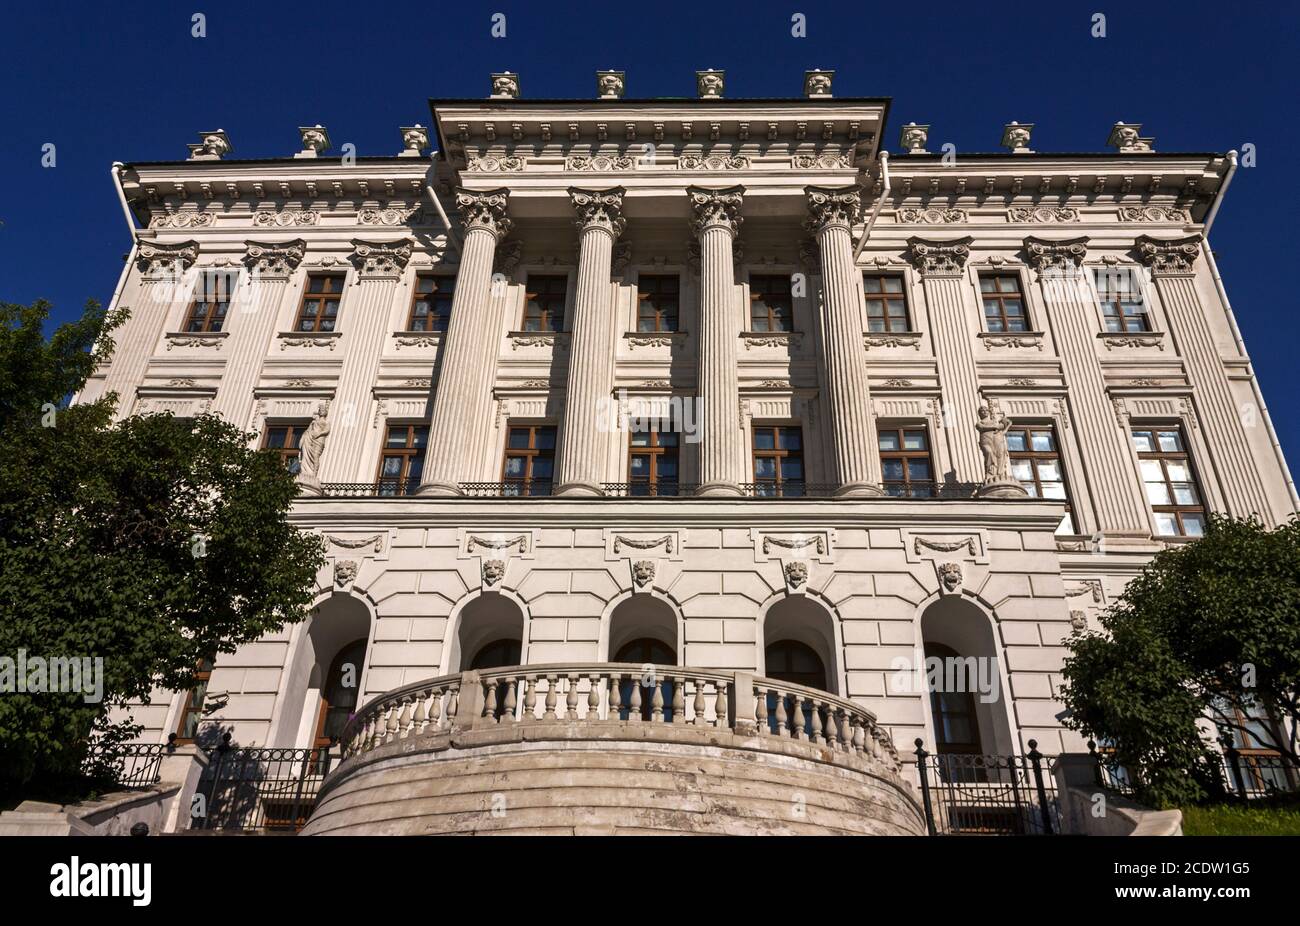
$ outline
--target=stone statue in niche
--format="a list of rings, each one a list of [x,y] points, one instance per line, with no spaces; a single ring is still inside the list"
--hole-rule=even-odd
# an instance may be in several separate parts
[[[1001,498],[1027,498],[1027,491],[1011,476],[1006,434],[1012,424],[1002,412],[996,412],[989,404],[979,408],[976,426],[979,436],[979,447],[984,459],[984,481],[975,494],[980,497]]]
[[[301,438],[300,446],[298,482],[305,492],[319,494],[321,490],[319,479],[319,467],[326,437],[330,432],[330,424],[327,417],[328,408],[324,402],[318,406],[316,414]]]

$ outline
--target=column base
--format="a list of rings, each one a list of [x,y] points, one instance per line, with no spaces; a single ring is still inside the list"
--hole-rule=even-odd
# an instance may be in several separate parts
[[[554,496],[587,497],[601,497],[605,494],[602,487],[597,484],[580,482],[572,482],[562,484],[556,487],[553,493]]]
[[[736,498],[743,497],[744,493],[738,484],[726,482],[714,482],[701,485],[696,491],[696,495],[700,497],[725,497]]]
[[[834,492],[834,496],[838,498],[844,497],[855,498],[876,498],[885,496],[884,490],[878,485],[863,482],[844,484]]]
[[[1008,499],[1021,499],[1029,497],[1024,487],[1018,481],[1000,481],[981,485],[975,492],[975,498]]]
[[[299,478],[298,483],[299,494],[304,496],[317,497],[323,495],[323,490],[318,480],[310,477]]]
[[[447,483],[431,482],[421,484],[414,494],[418,497],[460,497],[464,494],[458,485]]]

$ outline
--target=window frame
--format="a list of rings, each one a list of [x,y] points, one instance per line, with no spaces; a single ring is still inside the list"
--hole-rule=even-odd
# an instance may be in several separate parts
[[[908,279],[905,273],[895,271],[862,271],[864,301],[866,316],[866,331],[872,334],[884,334],[915,333],[916,329],[912,321],[912,313],[908,290]],[[902,299],[903,307],[902,328],[893,327],[893,319],[888,310],[888,301],[892,298]],[[883,314],[879,317],[885,326],[879,329],[873,328],[871,310],[873,302],[883,305]],[[885,279],[896,279],[902,288],[896,293],[891,293],[884,289]],[[868,279],[880,280],[882,288],[878,293],[871,292],[866,288]]]
[[[1124,312],[1125,301],[1119,297],[1119,291],[1115,290],[1103,289],[1099,281],[1104,276],[1118,278],[1118,272],[1121,268],[1107,267],[1091,267],[1091,276],[1104,331],[1108,334],[1147,334],[1155,331],[1150,304],[1140,275],[1134,267],[1122,268],[1129,278],[1137,284],[1135,289],[1128,292],[1136,292],[1141,311],[1132,315]],[[1140,320],[1142,327],[1129,327],[1128,322],[1131,318]],[[1113,328],[1109,325],[1113,318],[1119,322],[1119,328]],[[1108,295],[1116,298],[1107,299]]]
[[[191,744],[196,741],[202,719],[202,711],[215,667],[215,657],[200,660],[194,675],[194,682],[184,693],[180,706],[175,728],[177,744]],[[190,715],[197,715],[193,731],[194,735],[186,736],[185,731]],[[194,694],[201,691],[196,703]]]
[[[1070,481],[1066,471],[1064,453],[1055,423],[1013,422],[1007,433],[1009,463],[1013,465],[1018,460],[1029,461],[1035,493],[1031,497],[1042,499],[1047,497],[1042,494],[1042,482],[1038,474],[1037,461],[1055,461],[1061,476],[1061,482],[1065,495],[1065,499],[1051,499],[1065,502],[1065,518],[1069,518],[1071,530],[1062,534],[1058,525],[1058,536],[1078,536],[1079,532],[1073,502]],[[1050,436],[1054,447],[1053,451],[1033,451],[1033,435],[1034,431],[1047,432]],[[1026,445],[1029,449],[1023,451],[1011,450],[1009,444],[1010,433],[1019,431],[1027,436]],[[1015,480],[1024,486],[1024,480]]]
[[[794,333],[794,304],[793,287],[790,274],[769,273],[751,274],[748,279],[748,297],[749,301],[748,322],[748,331],[761,334],[778,333]],[[781,297],[788,303],[788,314],[784,320],[788,327],[773,327],[773,323],[781,318],[780,313],[773,311],[773,303],[768,301],[768,297],[773,295]],[[757,282],[757,281],[783,280],[784,290],[773,294],[764,286],[760,287]],[[763,296],[766,309],[766,317],[763,321],[764,327],[759,327],[755,304],[759,296]]]
[[[445,333],[451,316],[452,301],[455,293],[456,276],[451,274],[422,272],[416,275],[405,324],[405,332]],[[431,280],[441,283],[449,281],[450,287],[446,294],[446,311],[441,313],[434,311],[435,306],[440,303],[441,299],[434,300],[433,296],[442,296],[442,291],[437,289],[424,293],[420,289],[421,282]],[[435,326],[422,328],[416,327],[417,320],[416,307],[423,300],[428,301],[430,311],[421,318],[427,320],[441,319],[443,323],[441,327]]]
[[[293,329],[296,333],[332,333],[338,330],[337,323],[342,311],[343,295],[346,288],[346,273],[331,273],[309,273],[306,278]],[[338,282],[338,290],[326,289],[319,292],[311,292],[312,281],[318,279]],[[339,303],[334,315],[330,316],[325,313],[325,304],[329,301],[332,296]],[[322,329],[321,325],[324,320],[330,321],[331,327]],[[304,329],[303,324],[308,321],[312,322],[312,327]],[[314,312],[308,312],[311,305],[314,305]]]
[[[1152,516],[1155,538],[1177,540],[1198,538],[1203,535],[1186,533],[1183,519],[1184,515],[1199,515],[1203,529],[1209,513],[1203,488],[1187,437],[1187,431],[1182,422],[1167,423],[1156,422],[1152,423],[1129,423],[1130,443],[1137,460],[1143,498]],[[1173,502],[1175,481],[1169,478],[1167,463],[1171,461],[1184,463],[1189,477],[1185,482],[1192,487],[1198,500],[1197,505],[1180,505]],[[1165,505],[1155,505],[1147,492],[1148,483],[1142,471],[1142,461],[1159,461],[1162,473],[1162,482],[1172,503]],[[1176,432],[1182,451],[1139,451],[1135,439],[1137,433],[1146,433],[1152,436],[1153,446],[1159,447],[1159,432]],[[1173,514],[1180,532],[1174,534],[1158,533],[1159,514]]]
[[[412,461],[419,457],[421,478],[427,457],[429,426],[426,422],[396,420],[386,422],[380,449],[377,471],[375,480],[376,494],[389,496],[413,494],[419,485],[419,479],[412,481],[411,477]],[[400,477],[384,476],[384,463],[387,458],[398,458],[402,460]],[[406,428],[405,446],[401,447],[390,446],[389,439],[395,429]],[[424,444],[420,447],[416,441],[417,432],[422,428],[424,432]],[[394,491],[385,491],[390,485]]]
[[[344,644],[334,656],[319,690],[319,701],[317,718],[312,747],[318,749],[331,747],[336,744],[334,738],[324,736],[330,710],[338,704],[331,704],[329,696],[334,677],[341,673],[344,658],[359,648],[361,654],[360,663],[357,667],[356,690],[356,702],[350,707],[354,713],[361,704],[361,678],[369,651],[369,638],[361,637]]]
[[[754,422],[751,428],[750,457],[755,495],[766,497],[805,497],[807,488],[807,464],[804,454],[805,446],[802,423],[783,421],[779,422]],[[783,473],[782,461],[797,458],[802,476],[798,479],[786,479]],[[775,461],[773,478],[761,478],[758,473],[758,459],[771,459]],[[758,448],[757,443],[759,432],[769,430],[773,432],[773,447],[769,449]],[[783,445],[782,435],[792,432],[798,435],[798,450],[792,450]],[[772,487],[772,492],[763,491],[764,487]],[[787,491],[786,486],[798,487]]]
[[[912,499],[937,497],[939,484],[934,456],[933,439],[925,422],[884,421],[876,424],[877,452],[881,464],[882,486],[887,496]],[[908,460],[923,459],[928,463],[931,479],[912,481]],[[886,459],[898,459],[903,461],[903,480],[884,479]],[[905,432],[919,432],[924,435],[926,447],[922,450],[905,450]],[[886,433],[896,434],[898,441],[898,450],[887,450],[881,447],[881,436]],[[910,490],[913,485],[928,485],[928,493],[919,495]],[[904,486],[903,494],[890,494],[889,487],[894,485]]]
[[[506,424],[505,445],[502,456],[501,477],[502,487],[518,485],[523,491],[502,493],[507,495],[528,496],[549,496],[553,490],[555,455],[558,438],[558,428],[554,423],[543,421],[509,420]],[[551,474],[544,479],[537,479],[532,475],[536,459],[549,459],[551,463]],[[525,459],[525,474],[521,477],[513,477],[507,474],[511,457],[521,457]],[[529,431],[528,446],[523,448],[512,447],[510,441],[511,432],[525,429]],[[551,443],[549,447],[537,447],[538,431],[551,431]],[[546,487],[544,492],[534,492],[533,487]]]
[[[1030,333],[1035,330],[1030,312],[1028,290],[1023,276],[1018,269],[979,269],[976,273],[976,289],[980,302],[981,316],[983,331],[993,334],[1021,334]],[[1008,326],[1008,318],[1016,318],[1006,314],[1005,299],[1018,298],[1021,304],[1022,312],[1019,317],[1025,326],[1020,329],[1014,329]],[[1017,288],[1014,292],[995,290],[986,292],[983,288],[984,279],[1013,279]],[[985,302],[986,298],[996,300],[998,304],[998,315],[990,316]],[[1003,327],[995,329],[989,323],[995,317]]]
[[[558,333],[564,331],[567,318],[568,302],[570,287],[570,276],[566,273],[537,273],[529,272],[526,276],[524,287],[525,295],[521,330],[530,333]],[[561,293],[533,289],[538,281],[559,282],[562,287]],[[535,317],[532,313],[532,307],[542,297],[547,297],[546,305],[542,306]],[[559,307],[558,312],[553,311],[551,306],[558,294]],[[537,322],[540,327],[529,327],[532,320]]]
[[[680,329],[681,313],[682,282],[680,273],[639,273],[636,286],[635,302],[633,314],[633,332],[639,334],[658,334],[678,333]],[[643,317],[642,307],[650,295],[664,296],[663,292],[648,293],[642,288],[646,280],[654,280],[659,281],[674,280],[676,289],[671,295],[674,305],[671,313],[672,327],[664,327],[665,313],[655,305],[653,316],[655,327],[651,329],[643,329],[640,324]]]
[[[272,452],[279,456],[290,473],[296,475],[299,470],[293,464],[299,462],[301,453],[300,440],[310,426],[310,420],[294,419],[270,420],[265,422],[261,449]],[[272,430],[286,429],[287,433],[285,446],[272,447],[269,442]],[[289,439],[293,441],[290,446]]]
[[[675,426],[675,422],[667,421],[668,427],[660,427],[664,419],[651,419],[646,430],[628,430],[626,475],[629,496],[646,495],[656,497],[668,495],[674,496],[680,493],[681,459],[680,453],[681,433]],[[660,459],[670,457],[677,468],[677,477],[670,481],[660,479],[658,469]],[[632,463],[635,456],[646,456],[650,461],[647,478],[634,477]],[[639,446],[634,443],[634,435],[643,433],[650,434],[650,443]],[[659,443],[662,434],[675,434],[676,442],[670,445]],[[660,491],[659,486],[672,486],[672,491]],[[645,492],[638,492],[635,487],[646,486]]]
[[[186,311],[183,326],[184,333],[213,333],[222,332],[232,304],[234,293],[238,286],[240,275],[238,271],[218,268],[206,268],[198,273],[190,304]],[[226,280],[224,286],[218,286],[215,293],[208,291],[208,280]],[[199,327],[193,327],[196,321],[200,322]]]

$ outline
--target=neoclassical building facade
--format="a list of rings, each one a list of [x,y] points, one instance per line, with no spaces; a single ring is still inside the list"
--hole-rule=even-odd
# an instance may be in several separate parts
[[[285,158],[238,160],[224,131],[202,133],[189,158],[114,167],[135,243],[113,301],[131,314],[81,400],[117,393],[119,413],[218,414],[282,454],[303,485],[292,519],[327,545],[311,619],[215,660],[198,692],[164,693],[133,711],[152,741],[229,730],[238,744],[303,747],[339,740],[354,755],[449,724],[453,693],[467,728],[543,716],[728,726],[734,736],[780,729],[894,773],[920,737],[930,751],[1055,754],[1082,746],[1059,719],[1063,638],[1094,621],[1155,552],[1198,536],[1208,511],[1285,521],[1297,498],[1205,236],[1235,168],[1235,154],[1162,153],[1136,124],[1116,123],[1106,153],[1055,154],[1031,150],[1032,125],[1007,125],[998,153],[928,152],[929,125],[897,129],[901,152],[886,153],[888,100],[835,97],[831,72],[809,72],[801,98],[730,100],[722,72],[700,72],[698,100],[624,99],[620,72],[601,72],[594,100],[527,100],[516,74],[495,74],[489,99],[431,101],[432,127],[404,126],[395,157],[332,156],[324,126],[301,128],[302,151]],[[926,656],[980,659],[986,690],[933,695],[916,671]],[[648,686],[606,666],[662,666]]]

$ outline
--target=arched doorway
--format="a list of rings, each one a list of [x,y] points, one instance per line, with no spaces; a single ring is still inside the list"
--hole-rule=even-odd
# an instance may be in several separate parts
[[[926,659],[925,680],[929,694],[930,726],[937,754],[959,756],[987,754],[1010,755],[1016,751],[1016,743],[1007,714],[1005,684],[990,620],[981,609],[969,601],[954,596],[939,599],[926,608],[921,619],[922,642]]]
[[[935,752],[941,755],[952,754],[979,754],[983,752],[975,695],[968,684],[953,686],[938,681],[942,678],[961,675],[954,667],[954,671],[927,672],[935,742]],[[927,664],[959,667],[967,664],[966,660],[949,646],[931,642],[924,645]]]
[[[367,640],[362,638],[345,645],[334,659],[322,684],[314,744],[318,747],[333,745],[342,734],[348,721],[355,712],[359,696],[359,680],[366,653]]]
[[[764,667],[762,674],[767,677],[815,688],[834,694],[839,694],[839,676],[836,639],[832,616],[826,608],[802,595],[795,595],[779,600],[768,609],[763,622]]]
[[[487,594],[468,602],[461,611],[455,640],[451,670],[487,669],[520,664],[522,660],[522,649],[524,629],[524,614],[520,607],[509,597],[499,594]]]
[[[628,719],[636,698],[640,700],[640,714],[643,720],[652,720],[654,708],[654,666],[672,666],[678,664],[676,615],[665,602],[647,595],[638,595],[621,602],[613,611],[610,618],[609,638],[611,661],[618,663],[632,663],[646,668],[636,679],[624,679],[619,687],[621,705],[620,719]],[[671,723],[674,716],[672,708],[673,695],[672,682],[664,679],[657,684],[663,703],[663,720]]]
[[[825,665],[819,655],[809,646],[795,640],[786,639],[769,644],[765,650],[766,676],[778,680],[827,691],[827,681]]]

